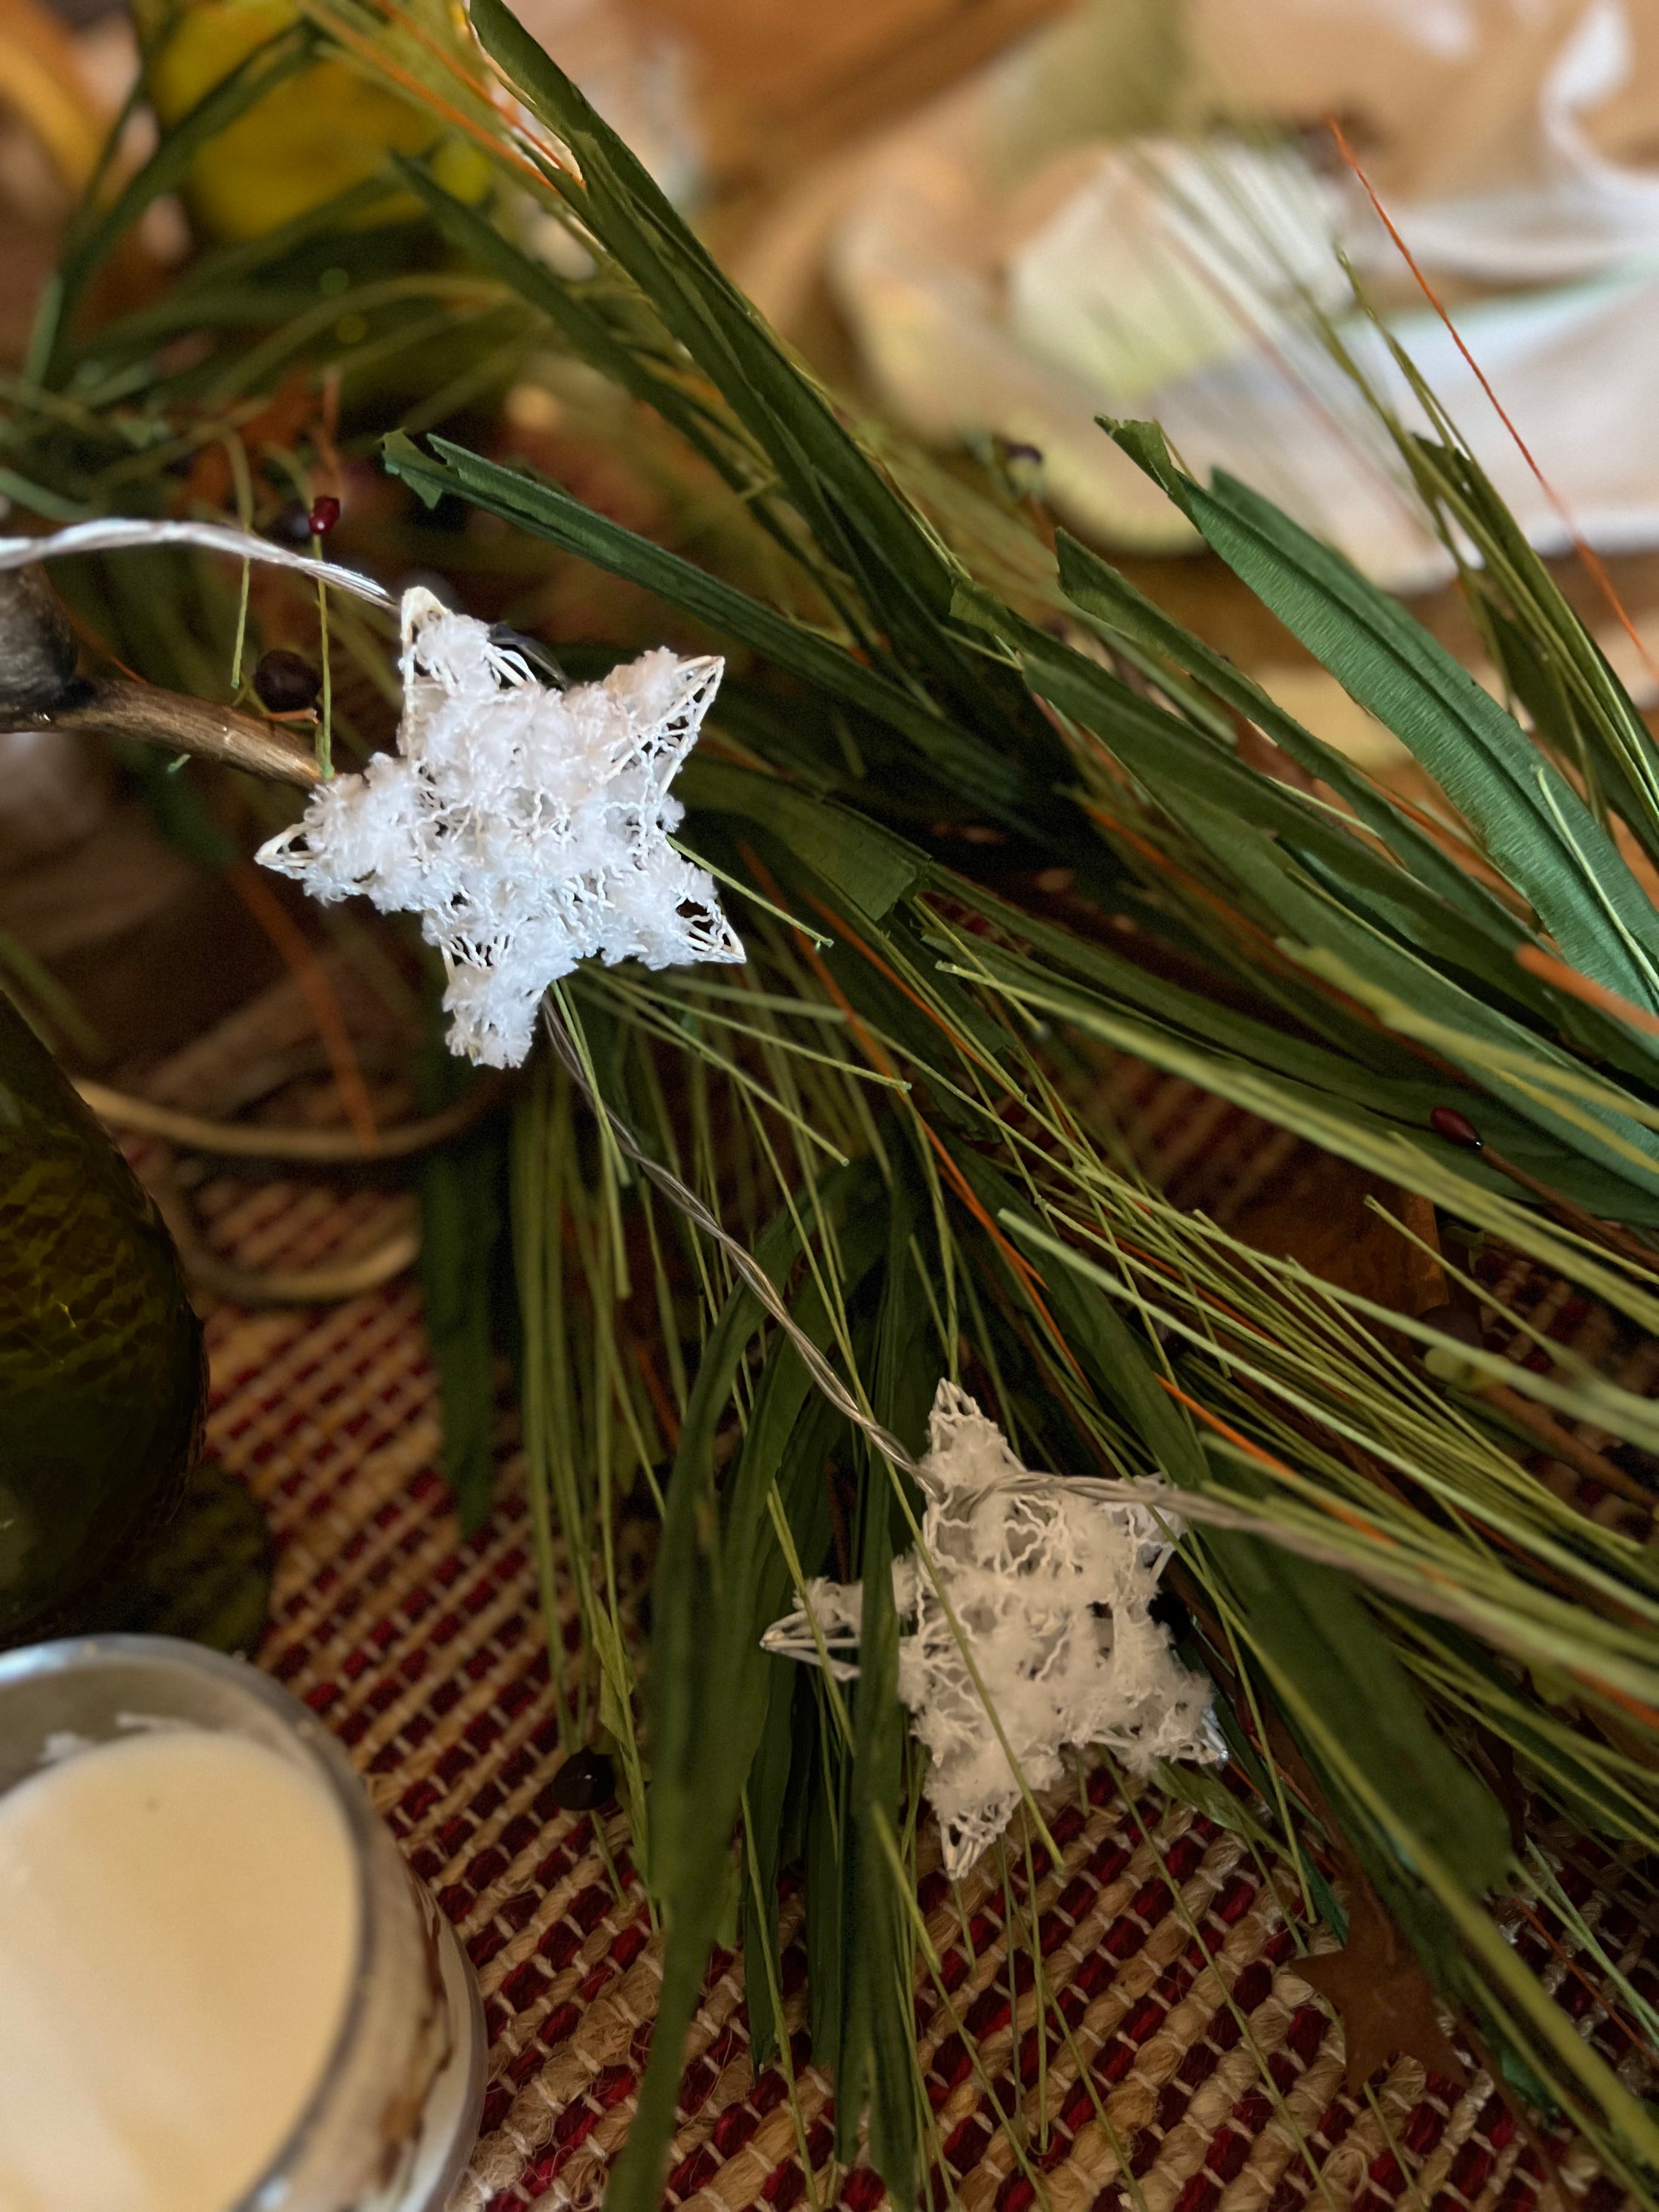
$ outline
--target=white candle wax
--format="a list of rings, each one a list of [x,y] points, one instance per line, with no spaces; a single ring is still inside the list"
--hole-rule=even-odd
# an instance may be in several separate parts
[[[319,1783],[271,1749],[246,1737],[165,1726],[75,1752],[0,1796],[0,2212],[228,2212],[274,2159],[319,2083],[343,2019],[359,1933],[356,1869],[346,1826]]]

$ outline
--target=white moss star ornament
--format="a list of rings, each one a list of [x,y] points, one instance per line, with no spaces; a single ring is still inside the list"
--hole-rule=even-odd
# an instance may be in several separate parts
[[[966,1648],[1027,1787],[1037,1792],[1060,1779],[1062,1747],[1106,1745],[1139,1774],[1163,1758],[1213,1763],[1225,1756],[1206,1678],[1182,1666],[1150,1608],[1179,1522],[1142,1504],[1104,1498],[1091,1482],[1027,1472],[1000,1431],[958,1388],[942,1381],[931,1414],[928,1451],[915,1469],[925,1502],[921,1548],[894,1563],[894,1594],[901,1625],[897,1685],[917,1739],[931,1755],[927,1793],[939,1824],[946,1874],[958,1879],[1005,1827],[1022,1792],[963,1654]],[[812,1581],[804,1606],[775,1624],[762,1640],[768,1651],[813,1663],[822,1657],[840,1679],[856,1676],[863,1586]]]
[[[299,824],[266,842],[258,858],[326,902],[362,893],[382,909],[418,912],[424,935],[446,958],[451,1048],[490,1066],[517,1066],[528,1054],[544,991],[585,958],[636,959],[653,969],[704,961],[741,963],[744,949],[720,909],[710,875],[684,858],[669,842],[684,811],[668,787],[697,736],[724,670],[718,657],[682,659],[667,649],[653,650],[597,682],[557,690],[539,682],[520,655],[495,643],[484,623],[449,610],[419,587],[403,599],[404,705],[397,750],[317,787]]]

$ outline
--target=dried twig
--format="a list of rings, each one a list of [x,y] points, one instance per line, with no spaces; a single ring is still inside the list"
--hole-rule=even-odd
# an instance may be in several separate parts
[[[313,1269],[246,1268],[225,1259],[208,1245],[182,1185],[170,1162],[158,1172],[151,1171],[148,1180],[192,1288],[249,1308],[342,1303],[381,1286],[416,1263],[422,1245],[418,1223],[409,1223],[391,1231],[367,1251]]]
[[[131,739],[219,761],[226,765],[309,789],[319,780],[313,752],[266,723],[237,711],[158,687],[118,679],[80,684],[68,702],[28,718],[30,726],[98,733]]]
[[[508,1085],[506,1077],[486,1075],[475,1081],[461,1097],[438,1112],[385,1130],[372,1152],[353,1132],[338,1128],[309,1129],[209,1119],[125,1093],[87,1079],[76,1079],[76,1088],[84,1102],[107,1124],[154,1136],[180,1146],[220,1157],[333,1165],[354,1164],[407,1158],[431,1150],[471,1127],[499,1103]]]

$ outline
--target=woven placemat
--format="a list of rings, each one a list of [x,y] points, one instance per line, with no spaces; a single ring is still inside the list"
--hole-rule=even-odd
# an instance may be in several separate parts
[[[258,1660],[335,1729],[403,1847],[455,1927],[479,1974],[491,2047],[482,2136],[453,2203],[469,2212],[596,2203],[631,2118],[661,1964],[622,1816],[565,1814],[549,1787],[561,1755],[520,1456],[503,1406],[497,1503],[485,1528],[463,1541],[438,1469],[438,1407],[416,1289],[410,1278],[328,1308],[210,1311],[211,1449],[252,1487],[270,1521],[278,1560],[270,1626]],[[1043,1977],[1071,2031],[1039,2033],[1024,1852],[1009,1853],[1015,1932],[1012,1978],[1000,1865],[965,1884],[966,1926],[941,1875],[925,1876],[921,1898],[948,1996],[920,1985],[915,2017],[937,2130],[934,2201],[981,2212],[1295,2212],[1298,2207],[1522,2212],[1558,2191],[1486,2074],[1461,2087],[1404,2059],[1366,2094],[1344,2093],[1340,2033],[1296,1972],[1297,1942],[1278,1900],[1290,1877],[1211,1820],[1147,1788],[1127,1796],[1098,1768],[1046,1808],[1060,1863],[1033,1854]],[[800,1899],[784,1899],[786,2012],[810,2181],[782,2069],[751,2067],[738,1961],[717,1955],[689,2044],[666,2203],[830,2207],[872,2212],[885,2192],[872,2172],[830,2163],[832,2085],[814,2065],[807,2033]],[[1146,1158],[1224,1216],[1287,1187],[1310,1164],[1293,1142],[1168,1079],[1127,1069],[1118,1102]],[[216,1176],[193,1198],[212,1245],[244,1265],[317,1266],[370,1238],[408,1200],[372,1188]],[[284,985],[153,1076],[148,1087],[173,1103],[212,1110],[230,1072],[308,1035],[304,999]],[[1601,1940],[1653,1999],[1659,1983],[1639,1926],[1611,1907]],[[1589,2212],[1614,2212],[1622,2193],[1568,2149],[1559,2176]],[[1547,1980],[1568,1987],[1577,1971],[1559,1926],[1522,1932]],[[1585,1979],[1582,2030],[1626,2061]],[[343,970],[334,979],[358,1026],[383,1021]],[[1639,1346],[1623,1362],[1650,1380],[1659,1353]],[[162,1164],[155,1147],[133,1146],[141,1172]]]

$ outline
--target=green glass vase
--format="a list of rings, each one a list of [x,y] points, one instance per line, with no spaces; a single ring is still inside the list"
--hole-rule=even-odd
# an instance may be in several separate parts
[[[52,1057],[0,993],[0,1646],[110,1624],[124,1587],[149,1562],[177,1519],[199,1455],[206,1394],[203,1340],[172,1243],[147,1194]]]

